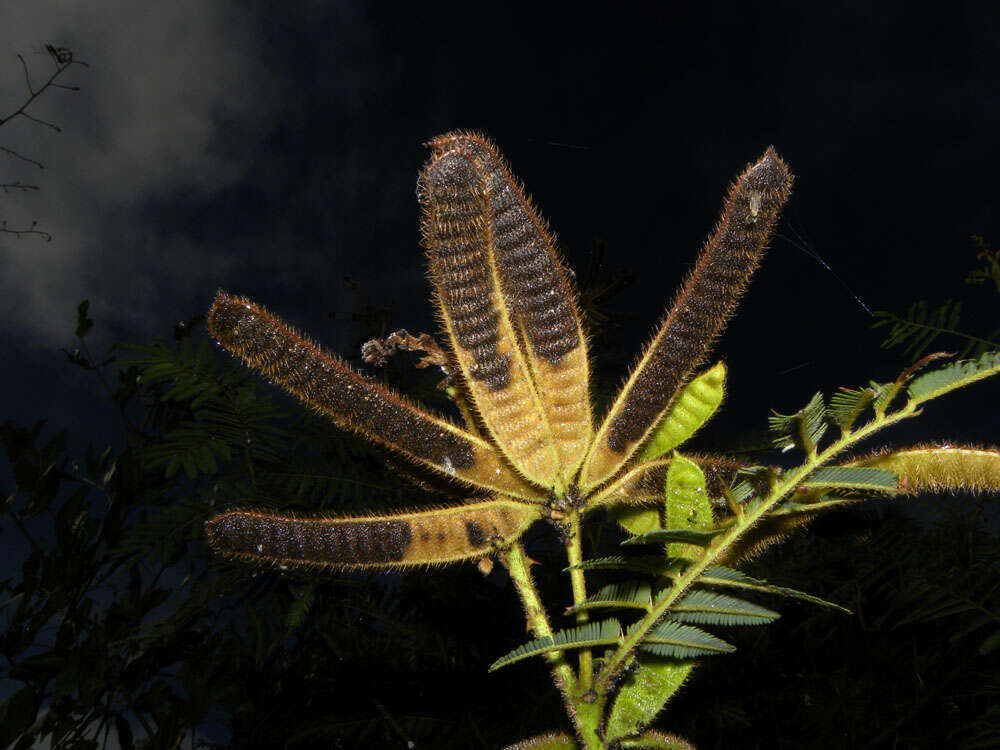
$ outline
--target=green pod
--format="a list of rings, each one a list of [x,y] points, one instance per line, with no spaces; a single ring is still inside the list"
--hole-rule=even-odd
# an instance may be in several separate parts
[[[707,532],[715,528],[710,501],[706,490],[704,473],[697,464],[679,454],[675,453],[667,472],[665,487],[665,496],[663,528]],[[705,552],[697,545],[677,542],[667,544],[667,556],[697,559]]]
[[[703,425],[710,419],[723,400],[726,369],[724,363],[720,362],[691,381],[684,387],[648,440],[640,455],[640,462],[648,461],[659,457],[686,441]]]

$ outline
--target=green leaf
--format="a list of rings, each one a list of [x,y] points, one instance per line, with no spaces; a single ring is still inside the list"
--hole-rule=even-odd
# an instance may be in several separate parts
[[[870,386],[866,388],[858,389],[840,388],[830,399],[827,411],[827,417],[837,426],[844,430],[849,430],[864,411],[872,405],[878,394],[876,388]]]
[[[610,619],[599,622],[591,623],[556,632],[552,638],[547,636],[530,641],[497,660],[488,668],[490,672],[515,662],[552,651],[580,648],[591,648],[597,646],[617,644],[621,635],[621,627],[617,620]]]
[[[735,652],[734,646],[698,628],[672,620],[667,620],[658,625],[640,644],[640,649],[660,656],[681,659],[688,659],[701,656]]]
[[[623,582],[605,586],[592,596],[580,604],[567,609],[567,613],[599,608],[617,607],[648,610],[651,604],[651,588],[649,584],[644,582]]]
[[[784,452],[796,447],[806,451],[814,450],[826,430],[825,409],[822,393],[818,391],[805,407],[790,415],[783,415],[775,412],[768,420],[774,446]]]
[[[839,605],[809,594],[787,587],[772,585],[763,580],[753,578],[740,571],[722,566],[716,565],[707,569],[704,574],[697,579],[696,585],[708,585],[739,588],[783,596],[797,599],[851,614],[851,610]]]
[[[905,345],[904,354],[913,360],[919,359],[941,335],[954,337],[964,342],[958,357],[967,358],[971,352],[978,357],[986,350],[995,348],[997,344],[995,331],[988,340],[958,330],[962,303],[949,299],[939,306],[929,310],[925,299],[912,304],[904,316],[884,311],[874,312],[876,322],[872,323],[873,328],[890,326],[889,334],[882,343],[883,348]],[[955,349],[951,341],[947,348]]]
[[[800,484],[801,487],[816,487],[861,490],[892,493],[898,489],[898,477],[893,472],[883,469],[843,466],[829,466],[819,468]]]
[[[984,353],[978,360],[966,360],[953,363],[943,368],[926,373],[912,380],[907,388],[913,403],[920,404],[962,387],[996,374],[1000,371],[1000,350]]]
[[[609,742],[636,735],[649,725],[691,672],[695,662],[661,657],[650,654],[643,654],[638,657],[635,669],[626,677],[616,697],[608,719],[606,737]]]
[[[620,544],[625,545],[670,543],[680,543],[702,547],[707,547],[715,536],[721,533],[721,529],[709,531],[701,531],[689,529],[662,529],[626,539]]]
[[[639,461],[643,462],[657,458],[689,439],[715,412],[723,400],[726,366],[720,362],[713,367],[695,378],[683,388],[659,424],[652,432],[648,441],[640,454]]]
[[[575,569],[588,570],[625,570],[633,572],[664,576],[671,574],[686,566],[689,561],[682,559],[672,559],[661,556],[645,555],[647,556],[611,556],[586,560],[576,566],[568,566],[565,570]]]
[[[712,625],[761,625],[770,623],[780,617],[779,613],[761,606],[730,596],[702,590],[696,590],[690,592],[670,608],[670,616],[678,621]]]

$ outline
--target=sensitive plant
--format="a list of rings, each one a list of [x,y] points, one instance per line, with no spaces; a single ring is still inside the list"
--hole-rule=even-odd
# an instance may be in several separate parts
[[[546,225],[495,146],[480,134],[457,132],[435,138],[419,181],[423,243],[445,344],[403,332],[366,348],[376,358],[398,346],[427,352],[423,363],[438,366],[461,421],[438,414],[363,375],[254,302],[220,291],[208,315],[208,329],[221,345],[321,414],[381,447],[395,467],[458,502],[428,509],[345,517],[300,517],[250,509],[229,510],[208,522],[209,541],[223,554],[252,563],[321,570],[424,568],[470,560],[487,573],[496,561],[506,567],[534,638],[492,664],[491,671],[534,656],[547,660],[573,730],[535,737],[513,748],[691,747],[685,739],[648,728],[699,661],[735,650],[718,629],[771,623],[779,612],[746,596],[794,597],[837,608],[803,592],[769,584],[740,572],[739,562],[828,510],[875,497],[959,490],[1000,491],[1000,451],[945,443],[857,454],[858,445],[883,429],[917,416],[928,401],[1000,372],[1000,353],[985,351],[976,359],[941,365],[942,353],[925,356],[890,382],[842,389],[827,401],[819,394],[797,412],[770,418],[774,447],[796,459],[790,469],[679,450],[723,402],[728,371],[722,362],[699,372],[759,264],[791,189],[792,174],[771,148],[732,183],[717,224],[677,295],[615,399],[600,419],[592,412],[589,346],[572,282]],[[557,629],[536,587],[522,537],[537,522],[551,523],[565,552],[571,626]],[[582,528],[597,515],[611,519],[627,533],[621,554],[588,558]],[[624,571],[622,580],[593,591],[587,573],[598,570]]]

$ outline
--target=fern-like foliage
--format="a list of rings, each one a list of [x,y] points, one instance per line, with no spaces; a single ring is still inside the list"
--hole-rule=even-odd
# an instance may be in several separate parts
[[[811,450],[817,445],[824,434],[827,426],[825,420],[826,413],[822,393],[817,392],[805,407],[791,415],[775,414],[768,419],[774,446],[784,452],[796,447],[806,450]]]
[[[679,659],[687,659],[711,655],[730,653],[735,651],[735,647],[719,638],[695,627],[672,620],[666,620],[650,632],[649,637],[644,639],[640,648],[644,651],[658,656]]]
[[[648,610],[651,604],[651,588],[648,582],[624,582],[606,586],[580,604],[568,608],[567,612],[573,612],[599,608],[627,608]]]
[[[490,672],[521,660],[553,651],[611,645],[618,642],[621,636],[621,626],[614,618],[558,631],[552,635],[530,641],[498,659],[489,668]]]
[[[756,604],[727,595],[701,590],[695,590],[686,595],[671,607],[669,616],[681,622],[723,626],[736,625],[761,625],[770,623],[779,617],[779,613]]]
[[[935,346],[940,346],[943,338],[948,347],[961,346],[957,350],[959,358],[978,358],[987,351],[1000,347],[1000,328],[985,337],[971,335],[960,329],[962,305],[961,301],[949,300],[932,309],[925,300],[920,300],[909,307],[904,315],[881,311],[876,312],[873,327],[889,329],[882,344],[883,348],[903,347],[903,354],[916,361]]]
[[[754,578],[741,571],[718,565],[710,568],[696,582],[701,585],[724,587],[731,587],[797,599],[813,604],[838,610],[850,615],[850,610],[840,605],[792,588],[770,584],[765,581]]]
[[[985,352],[977,360],[966,360],[955,362],[945,367],[918,376],[909,383],[908,389],[910,397],[917,403],[922,403],[996,374],[1000,371],[1000,351]]]
[[[207,524],[211,542],[221,553],[243,561],[316,570],[422,567],[471,560],[486,574],[500,561],[521,598],[533,640],[494,662],[490,670],[535,656],[546,657],[581,745],[588,750],[610,746],[600,727],[615,726],[616,747],[642,742],[642,716],[653,717],[690,672],[694,658],[733,651],[734,646],[688,622],[718,626],[760,624],[776,619],[777,612],[714,589],[722,586],[789,595],[799,594],[726,573],[724,568],[788,535],[827,509],[868,497],[905,494],[939,470],[912,450],[850,461],[839,456],[879,431],[914,416],[932,399],[1000,372],[1000,353],[918,374],[941,354],[926,355],[891,382],[840,392],[828,406],[819,392],[801,410],[769,418],[773,447],[787,454],[791,467],[749,466],[718,456],[686,456],[676,450],[710,418],[723,400],[726,369],[721,363],[696,377],[763,256],[791,186],[791,173],[771,148],[732,183],[719,222],[641,356],[601,419],[592,411],[590,359],[574,284],[543,220],[494,144],[478,133],[454,132],[432,139],[430,156],[418,180],[422,237],[444,343],[402,333],[366,350],[376,358],[398,341],[425,351],[450,379],[445,387],[463,421],[440,414],[359,372],[260,305],[220,291],[206,319],[212,335],[236,357],[339,426],[375,444],[422,486],[447,486],[462,502],[426,510],[311,518],[264,509],[223,512]],[[536,521],[553,524],[567,554],[574,627],[554,630],[536,589],[521,538]],[[240,422],[197,410],[180,424],[159,465],[194,478],[238,454],[224,429]],[[583,518],[600,507],[631,534],[625,545],[662,546],[660,559],[613,557],[586,561],[583,550]],[[291,489],[276,477],[283,472],[262,456],[248,462],[251,496]],[[618,568],[651,574],[652,582],[615,582],[587,598],[587,571]],[[216,392],[184,381],[169,391],[209,405]],[[297,626],[312,607],[309,590],[299,590],[286,623]],[[648,672],[642,688],[617,691],[624,673],[637,664]],[[217,432],[226,450],[195,442],[193,423]],[[949,454],[966,467],[991,465],[996,450],[984,449],[985,455]],[[635,620],[590,621],[590,609],[616,607]],[[950,482],[968,486],[969,472],[952,471]],[[638,654],[681,661],[642,665]],[[300,484],[296,499],[319,496],[310,486]],[[954,307],[939,328],[958,323]],[[915,351],[921,355],[931,341],[922,336]],[[826,438],[830,423],[839,428],[840,437]]]

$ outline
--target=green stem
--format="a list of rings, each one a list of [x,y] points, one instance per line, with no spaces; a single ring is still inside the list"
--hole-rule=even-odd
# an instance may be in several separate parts
[[[553,638],[554,634],[530,573],[529,562],[520,543],[515,543],[501,553],[501,558],[505,566],[522,602],[528,627],[535,638]],[[551,665],[554,683],[562,695],[567,711],[579,732],[581,728],[578,723],[576,698],[577,688],[576,678],[562,651],[546,652],[545,657]]]
[[[581,521],[579,513],[574,511],[569,518],[570,528],[570,533],[567,545],[567,554],[570,567],[570,575],[574,606],[579,606],[586,598],[585,573],[578,566],[583,563],[581,537]],[[579,649],[579,658],[578,687],[581,694],[588,692],[592,687],[593,669],[592,651],[588,648]],[[585,611],[576,611],[576,625],[583,625],[589,622],[589,613]]]
[[[804,464],[787,472],[771,487],[770,491],[727,531],[714,539],[711,545],[699,559],[690,565],[676,581],[669,594],[661,600],[638,622],[633,630],[605,662],[596,679],[596,691],[602,696],[609,694],[617,678],[635,650],[665,615],[681,595],[741,536],[816,469],[850,446],[863,440],[875,432],[916,414],[916,403],[911,401],[890,416],[878,415],[868,424],[856,431],[843,436],[824,450],[809,457]]]

